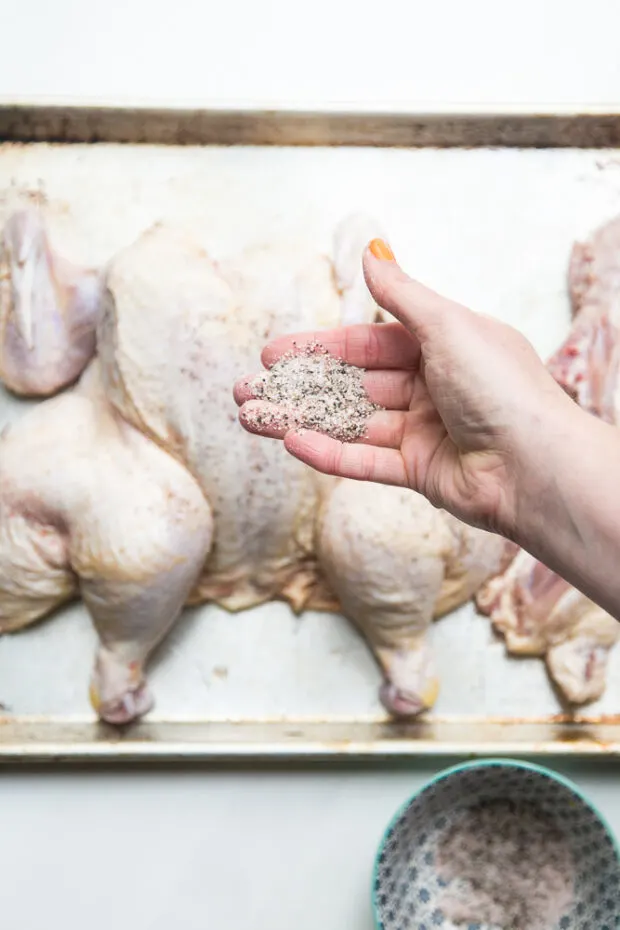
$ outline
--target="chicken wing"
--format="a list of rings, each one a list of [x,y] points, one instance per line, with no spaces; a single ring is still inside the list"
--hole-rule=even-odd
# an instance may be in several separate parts
[[[99,271],[78,267],[56,253],[49,240],[43,209],[36,201],[22,205],[9,214],[0,235],[0,378],[10,390],[20,395],[41,396],[51,395],[76,380],[94,353],[96,323],[101,299],[102,281]]]

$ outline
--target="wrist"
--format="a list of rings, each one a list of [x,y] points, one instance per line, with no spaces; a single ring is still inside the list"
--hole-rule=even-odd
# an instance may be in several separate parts
[[[531,552],[537,553],[545,549],[550,532],[565,533],[571,526],[568,504],[570,497],[567,480],[573,474],[584,449],[592,444],[591,432],[597,433],[603,424],[581,409],[560,388],[559,395],[551,394],[531,417],[526,429],[514,440],[512,468],[512,521],[507,535],[521,546]]]
[[[561,420],[548,421],[547,441],[534,451],[525,468],[524,477],[517,483],[520,491],[516,499],[514,540],[522,547],[613,615],[618,616],[620,601],[620,573],[616,570],[620,551],[620,493],[617,486],[617,477],[620,473],[620,430],[581,409],[569,400],[570,409]]]

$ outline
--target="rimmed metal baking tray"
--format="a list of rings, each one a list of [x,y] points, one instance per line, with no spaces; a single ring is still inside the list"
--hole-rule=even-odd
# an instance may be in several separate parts
[[[324,248],[334,221],[349,207],[370,208],[386,224],[403,264],[448,293],[520,326],[544,355],[553,349],[569,323],[564,274],[571,242],[620,210],[620,113],[520,112],[396,113],[276,112],[0,103],[0,185],[41,183],[51,198],[68,202],[78,225],[80,248],[97,261],[156,218],[181,219],[216,252],[226,253],[262,237],[299,235]],[[386,720],[377,701],[378,673],[362,641],[342,618],[311,614],[296,620],[281,603],[232,617],[210,607],[188,613],[155,659],[151,677],[158,707],[145,721],[120,731],[93,721],[86,700],[86,685],[95,637],[79,604],[33,629],[0,643],[0,761],[292,760],[385,759],[423,755],[617,755],[620,751],[620,655],[614,655],[605,699],[577,717],[563,712],[538,660],[510,661],[482,618],[468,606],[435,625],[433,636],[444,685],[436,713],[408,725]],[[24,405],[1,394],[0,422],[20,415]]]

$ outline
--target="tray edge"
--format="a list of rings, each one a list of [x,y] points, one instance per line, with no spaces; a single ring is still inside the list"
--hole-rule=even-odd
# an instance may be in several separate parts
[[[607,148],[620,146],[620,112],[540,112],[496,111],[415,112],[222,109],[197,109],[185,107],[166,107],[15,103],[0,102],[0,141],[18,143],[46,142],[57,143],[110,143],[176,145],[237,145],[421,147]]]

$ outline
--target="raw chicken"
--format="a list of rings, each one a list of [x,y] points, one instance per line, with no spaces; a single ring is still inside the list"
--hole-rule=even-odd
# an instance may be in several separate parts
[[[43,206],[38,197],[27,198],[24,194],[22,204],[9,214],[0,237],[0,378],[16,394],[48,396],[76,380],[94,353],[97,316],[101,298],[101,275],[97,271],[78,267],[56,253],[51,246],[46,229]]]
[[[92,702],[102,718],[118,724],[144,714],[151,702],[144,680],[145,658],[176,618],[183,603],[213,601],[230,610],[240,610],[274,598],[285,598],[293,608],[343,609],[366,637],[386,677],[381,697],[391,713],[410,716],[432,705],[439,689],[425,635],[433,617],[463,602],[499,564],[502,543],[494,536],[463,526],[416,495],[392,487],[369,490],[362,484],[321,477],[285,453],[280,446],[241,430],[230,388],[239,377],[255,368],[264,341],[284,332],[374,319],[377,310],[362,282],[359,255],[377,225],[363,217],[352,217],[336,230],[333,260],[290,247],[258,247],[219,267],[185,234],[159,224],[113,258],[106,272],[97,357],[73,392],[43,404],[5,434],[0,451],[0,629],[11,630],[37,619],[79,591],[89,607],[101,640],[92,681]]]
[[[12,632],[42,617],[67,600],[81,595],[90,610],[101,641],[91,687],[92,703],[108,721],[121,723],[148,710],[151,702],[141,673],[146,657],[176,619],[204,563],[211,542],[212,526],[211,512],[198,485],[183,466],[119,417],[104,397],[96,360],[73,391],[38,405],[2,435],[0,469],[0,632]]]
[[[620,637],[620,624],[603,610],[526,552],[518,551],[506,571],[488,582],[477,595],[477,604],[483,612],[489,614],[495,628],[504,634],[508,650],[514,654],[544,656],[551,677],[563,696],[572,704],[583,704],[599,698],[605,690],[607,665],[610,651]],[[569,394],[587,411],[612,423],[620,424],[619,366],[620,356],[620,221],[619,217],[597,231],[587,243],[574,245],[569,268],[569,281],[574,317],[570,334],[548,363],[549,370]],[[507,547],[509,557],[515,553]]]
[[[344,613],[356,623],[369,643],[386,678],[380,695],[384,706],[395,716],[412,716],[433,705],[440,689],[426,632],[433,618],[441,616],[471,598],[482,582],[499,567],[503,542],[497,537],[472,528],[430,505],[425,498],[406,489],[342,480],[325,499],[320,513],[317,550],[322,571],[338,597]]]

